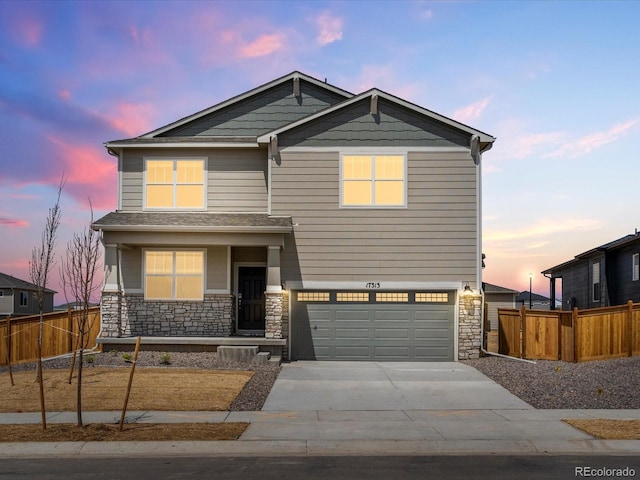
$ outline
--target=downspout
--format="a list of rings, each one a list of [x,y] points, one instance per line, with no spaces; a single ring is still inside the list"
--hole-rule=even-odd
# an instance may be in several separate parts
[[[535,364],[535,361],[524,359],[487,351],[484,345],[485,334],[484,327],[485,321],[484,317],[485,305],[485,295],[482,286],[482,186],[481,163],[482,152],[489,150],[492,146],[491,142],[481,151],[479,145],[479,138],[475,134],[471,140],[471,155],[477,167],[476,186],[477,219],[478,237],[477,243],[478,247],[477,254],[477,274],[476,283],[481,295],[481,340],[480,351],[486,355],[494,356]]]

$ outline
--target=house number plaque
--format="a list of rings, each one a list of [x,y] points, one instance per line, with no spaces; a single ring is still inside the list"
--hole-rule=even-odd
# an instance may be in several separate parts
[[[377,289],[381,288],[381,283],[379,282],[368,282],[367,284],[366,282],[365,288],[370,289]]]

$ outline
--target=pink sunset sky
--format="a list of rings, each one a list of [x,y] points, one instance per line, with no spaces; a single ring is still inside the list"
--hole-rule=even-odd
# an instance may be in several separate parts
[[[203,109],[297,69],[357,94],[373,86],[497,136],[496,146],[483,157],[483,250],[487,257],[483,280],[517,290],[527,290],[531,271],[534,291],[548,296],[548,282],[539,272],[640,228],[638,201],[640,102],[638,94],[640,35],[637,28],[639,2],[377,2],[161,1],[130,2],[10,1],[0,2],[0,163],[0,271],[27,280],[31,249],[38,244],[48,209],[53,205],[61,175],[67,179],[61,202],[63,213],[57,251],[59,259],[69,238],[89,224],[89,197],[97,218],[116,208],[116,160],[102,147],[105,141],[136,136]],[[60,291],[56,265],[49,287]],[[56,304],[66,301],[58,294]]]

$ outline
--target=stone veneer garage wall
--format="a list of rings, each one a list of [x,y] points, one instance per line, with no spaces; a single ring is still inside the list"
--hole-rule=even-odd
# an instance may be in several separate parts
[[[478,295],[471,296],[464,299],[464,295],[460,295],[459,310],[458,349],[458,359],[461,360],[479,358],[482,337],[481,334],[482,310],[482,297]]]
[[[195,336],[224,337],[229,336],[233,333],[234,321],[234,296],[225,294],[208,294],[204,296],[204,301],[181,302],[177,301],[145,301],[143,295],[126,295],[104,292],[101,300],[102,333],[103,337],[146,336],[168,337],[173,336]]]

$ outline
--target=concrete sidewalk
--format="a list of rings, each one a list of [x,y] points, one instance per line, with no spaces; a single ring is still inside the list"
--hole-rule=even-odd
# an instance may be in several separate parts
[[[131,412],[127,417],[127,422],[154,423],[250,422],[250,426],[238,441],[202,442],[187,441],[173,442],[66,442],[0,443],[0,458],[47,456],[176,456],[189,455],[234,456],[377,455],[510,454],[537,454],[640,455],[640,440],[598,440],[562,422],[566,418],[585,418],[640,419],[640,410],[511,410],[430,410],[352,411],[208,412]],[[0,414],[0,424],[39,423],[40,413]],[[86,423],[118,423],[120,412],[90,412],[84,414]],[[75,413],[49,413],[48,423],[74,423]]]
[[[0,443],[0,457],[47,456],[141,456],[208,455],[232,456],[363,455],[510,454],[537,454],[640,455],[640,440],[599,440],[564,423],[562,419],[599,418],[628,420],[640,418],[640,410],[536,410],[473,368],[459,363],[300,362],[285,364],[261,412],[128,412],[127,422],[152,423],[244,422],[251,424],[238,441],[201,442],[110,442],[12,443]],[[0,424],[40,423],[40,413],[0,414]],[[83,414],[86,423],[119,423],[120,412],[87,412]],[[49,413],[48,423],[75,423],[76,413]]]

